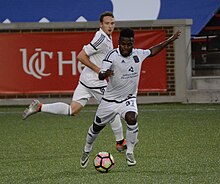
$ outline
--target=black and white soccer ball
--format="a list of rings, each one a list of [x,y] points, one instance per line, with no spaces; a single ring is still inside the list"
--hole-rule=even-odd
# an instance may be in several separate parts
[[[94,159],[94,166],[96,170],[102,173],[106,173],[112,170],[115,164],[114,158],[113,158],[112,154],[111,154],[108,152],[103,151],[96,154],[96,155]]]

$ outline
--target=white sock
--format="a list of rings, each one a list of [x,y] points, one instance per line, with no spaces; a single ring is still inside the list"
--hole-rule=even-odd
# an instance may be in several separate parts
[[[120,115],[116,115],[116,116],[113,122],[111,123],[110,124],[113,132],[115,136],[116,141],[120,141],[124,139],[123,133],[123,129],[120,117]]]
[[[70,105],[66,104],[67,103],[57,102],[59,103],[46,104],[42,104],[41,111],[41,112],[45,112],[54,114],[67,115],[71,115],[72,113]]]
[[[133,153],[135,144],[137,143],[138,139],[137,140],[138,134],[138,123],[134,124],[136,125],[127,125],[126,137],[127,145],[127,149],[126,153]]]
[[[84,149],[85,152],[91,152],[93,145],[93,144],[95,140],[99,134],[95,133],[94,134],[93,127],[93,123],[89,128],[86,139],[86,143]]]

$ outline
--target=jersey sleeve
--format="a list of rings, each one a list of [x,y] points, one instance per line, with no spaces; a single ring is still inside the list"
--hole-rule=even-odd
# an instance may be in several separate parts
[[[145,59],[151,55],[151,53],[150,49],[145,49],[147,50],[141,49],[134,49],[138,57],[141,62],[145,60]]]
[[[147,49],[143,51],[145,55],[145,58],[150,56],[151,54],[151,53],[150,49]]]
[[[106,70],[111,69],[112,63],[112,62],[107,60],[103,60],[102,63],[100,71],[102,72],[103,71],[108,71]]]
[[[148,49],[145,50],[141,49],[137,49],[137,52],[139,57],[141,61],[141,62],[145,60],[145,59],[151,55],[151,51]]]
[[[103,60],[102,62],[101,71],[105,71],[109,69],[111,69],[112,63],[113,63],[113,59],[115,51],[115,49],[111,51],[110,51]]]
[[[90,56],[98,52],[104,42],[105,36],[106,35],[101,34],[103,33],[97,32],[90,43],[84,46],[83,48],[87,55]]]

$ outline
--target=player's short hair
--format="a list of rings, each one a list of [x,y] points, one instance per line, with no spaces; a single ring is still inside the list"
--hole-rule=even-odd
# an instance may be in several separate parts
[[[120,39],[121,37],[134,38],[134,31],[131,29],[129,28],[125,28],[121,30],[120,33]]]
[[[106,16],[110,16],[110,17],[114,18],[114,17],[113,13],[109,11],[107,11],[103,12],[100,16],[100,20],[99,18],[100,22],[103,22],[103,18]]]

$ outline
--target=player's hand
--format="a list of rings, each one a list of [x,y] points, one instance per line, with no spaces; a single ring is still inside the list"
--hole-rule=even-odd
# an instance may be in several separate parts
[[[100,79],[98,80],[103,80],[115,74],[114,73],[112,70],[109,69],[103,72],[99,72],[98,78]]]
[[[108,77],[115,75],[114,74],[114,72],[112,70],[108,69],[105,73],[107,78]]]

